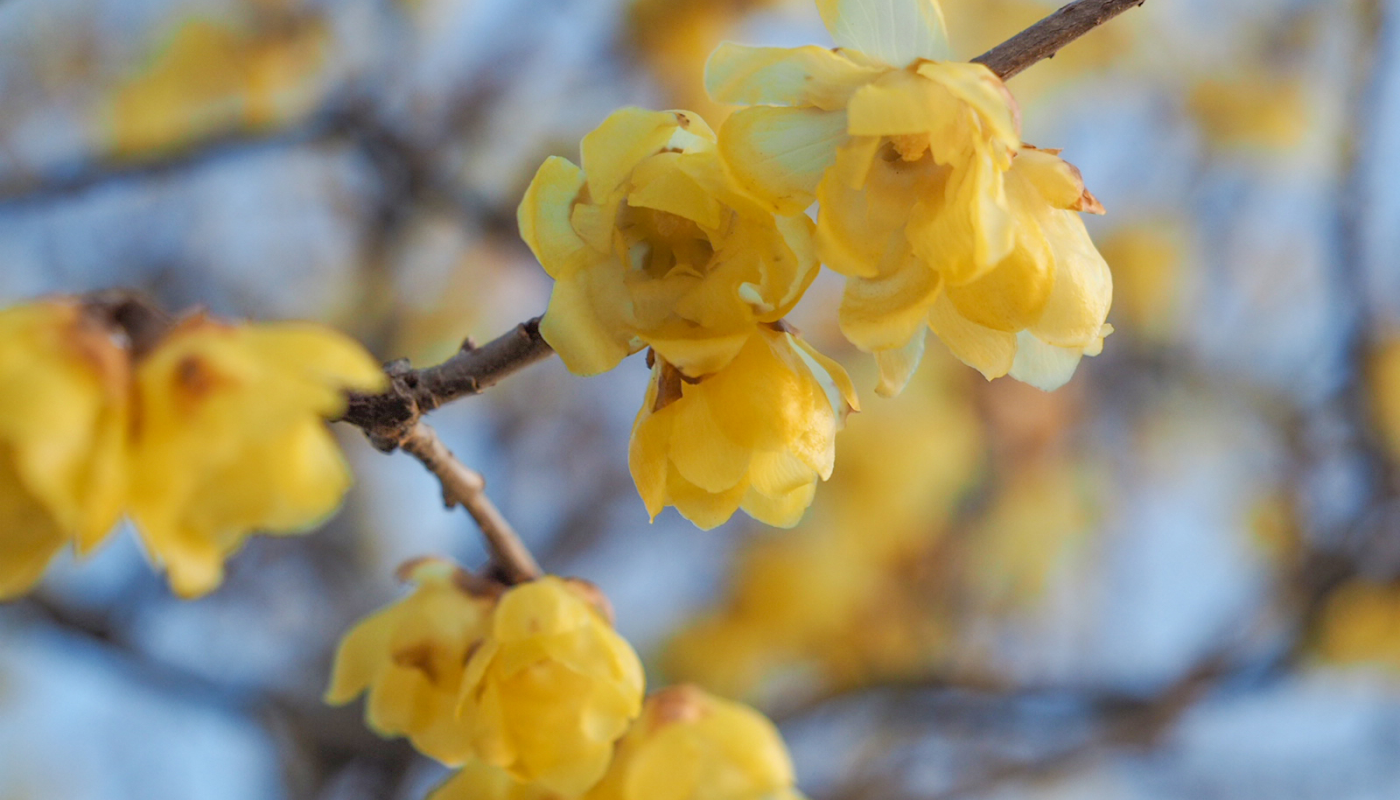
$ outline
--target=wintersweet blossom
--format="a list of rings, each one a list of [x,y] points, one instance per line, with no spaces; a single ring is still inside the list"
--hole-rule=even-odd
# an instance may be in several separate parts
[[[951,62],[941,13],[935,0],[818,0],[822,16],[839,47],[760,48],[726,44],[717,49],[707,67],[707,86],[716,100],[747,105],[728,119],[720,132],[720,150],[738,185],[777,213],[796,213],[820,201],[816,238],[821,261],[849,278],[840,318],[846,337],[880,361],[882,394],[899,392],[921,358],[925,325],[929,323],[959,357],[993,377],[1007,373],[1047,389],[1065,382],[1081,354],[1097,352],[1107,308],[1107,274],[1081,275],[1079,268],[1058,269],[1056,256],[1098,259],[1081,229],[1050,212],[1069,210],[1101,211],[1081,186],[1070,200],[1042,172],[1074,170],[1066,164],[1049,168],[1040,156],[1024,157],[1017,106],[999,78],[983,65]],[[1041,318],[1056,286],[1055,312]],[[1078,313],[1073,321],[1059,319],[1069,305]],[[1088,297],[1069,297],[1084,283]],[[1027,192],[1026,180],[1048,193]],[[1057,272],[1076,273],[1060,281]]]
[[[130,368],[126,352],[75,300],[50,300],[0,310],[0,600],[16,596],[34,586],[53,557],[71,542],[81,554],[98,545],[118,520],[125,498],[126,434],[129,417]]]
[[[556,283],[540,331],[573,373],[591,374],[609,370],[626,356],[648,346],[688,376],[697,377],[721,369],[741,350],[756,324],[778,321],[795,305],[817,272],[818,264],[811,240],[812,222],[805,216],[776,216],[735,189],[722,166],[713,133],[697,115],[686,111],[658,112],[629,108],[617,111],[581,141],[582,167],[554,156],[540,167],[518,210],[521,234]]]
[[[817,480],[830,478],[834,463],[835,438],[849,412],[859,408],[853,387],[845,370],[790,332],[762,327],[747,342],[729,365],[714,374],[691,380],[663,358],[655,359],[650,386],[632,432],[629,461],[631,474],[652,517],[671,504],[685,517],[706,530],[721,524],[742,507],[750,516],[776,527],[794,526],[813,499]]]
[[[800,800],[804,796],[797,790],[790,757],[777,729],[765,717],[745,705],[715,697],[694,686],[684,685],[661,690],[648,698],[643,713],[620,743],[605,777],[584,796],[584,800]]]
[[[426,800],[576,800],[576,795],[564,795],[535,784],[523,783],[501,768],[473,759],[432,791]]]
[[[478,592],[457,565],[438,559],[426,559],[410,564],[400,574],[415,586],[410,595],[362,620],[340,641],[325,701],[340,706],[367,691],[365,714],[369,727],[383,737],[407,736],[417,750],[449,765],[466,764],[473,750],[468,723],[457,717],[457,700],[467,656],[483,640],[495,597]]]
[[[379,390],[386,380],[380,366],[358,344],[336,332],[312,324],[282,323],[236,325],[197,315],[180,322],[137,366],[135,381],[139,417],[132,448],[130,511],[152,559],[167,569],[174,592],[187,598],[210,592],[222,582],[224,560],[254,531],[284,534],[306,531],[335,510],[352,479],[326,421],[343,412],[346,389]]]
[[[613,745],[640,711],[644,690],[644,678],[639,658],[595,604],[599,595],[585,584],[549,576],[513,587],[501,597],[489,618],[487,636],[470,656],[461,682],[459,713],[469,726],[474,755],[482,761],[505,770],[516,780],[564,795],[578,795],[600,779],[612,755]]]

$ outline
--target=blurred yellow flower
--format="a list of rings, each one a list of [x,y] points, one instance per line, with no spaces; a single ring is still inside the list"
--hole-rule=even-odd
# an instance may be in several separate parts
[[[126,156],[178,147],[205,136],[238,127],[263,128],[310,110],[316,96],[315,76],[325,57],[325,29],[313,23],[290,27],[281,35],[264,35],[196,18],[183,23],[144,71],[116,89],[111,103],[110,120],[114,151]]]
[[[956,355],[991,378],[1006,374],[1048,389],[1067,381],[1082,354],[1098,352],[1111,288],[1106,269],[1071,210],[1102,211],[1073,168],[1051,152],[1021,147],[1017,105],[996,75],[981,65],[949,62],[941,13],[935,0],[818,0],[822,16],[839,47],[833,51],[813,46],[791,49],[721,45],[707,67],[707,87],[718,101],[759,105],[736,112],[723,126],[719,145],[726,162],[743,188],[781,213],[796,213],[818,200],[817,251],[823,262],[849,278],[841,310],[842,329],[854,344],[878,356],[882,395],[898,393],[921,359],[925,324],[930,324]]]
[[[800,800],[788,752],[775,726],[758,712],[741,704],[715,697],[694,686],[671,686],[648,697],[643,713],[617,747],[616,755],[604,778],[584,796],[584,800]]]
[[[1083,465],[1062,459],[1053,459],[1045,462],[1024,464],[1007,475],[994,503],[960,542],[967,548],[965,576],[983,606],[995,611],[1023,606],[1042,597],[1056,572],[1095,529],[1099,514],[1092,488],[1103,483],[1092,479]]]
[[[1400,336],[1383,344],[1373,353],[1369,367],[1371,388],[1371,403],[1376,423],[1388,447],[1392,459],[1400,464]]]
[[[1219,146],[1289,148],[1299,143],[1307,132],[1313,114],[1301,83],[1296,77],[1273,74],[1254,67],[1222,77],[1214,75],[1198,82],[1191,88],[1188,98],[1188,108],[1212,144]]]
[[[583,168],[556,156],[544,162],[521,203],[518,220],[522,236],[556,283],[540,331],[574,373],[593,374],[611,369],[623,358],[647,345],[688,376],[698,377],[721,369],[742,349],[756,323],[776,322],[796,304],[819,268],[810,239],[812,224],[806,216],[776,217],[733,189],[718,157],[714,135],[698,116],[685,111],[655,112],[630,108],[617,111],[581,143]]]
[[[0,600],[23,594],[39,579],[52,557],[70,542],[83,554],[98,545],[118,520],[125,498],[127,429],[129,418],[130,368],[126,351],[76,301],[47,300],[0,310]]]
[[[506,770],[473,759],[429,794],[427,800],[576,800],[577,795],[564,795],[534,784],[523,783],[517,780]]]
[[[1316,651],[1323,660],[1339,664],[1370,664],[1400,671],[1400,586],[1354,581],[1338,589],[1329,599],[1320,619],[1316,636]]]
[[[663,358],[656,359],[648,392],[633,428],[628,463],[640,495],[653,519],[666,505],[674,505],[681,514],[701,528],[710,529],[726,521],[739,508],[767,524],[782,527],[794,526],[812,500],[817,480],[830,477],[834,464],[835,438],[849,412],[858,408],[855,392],[844,369],[793,334],[763,326],[750,336],[731,363],[719,372],[697,379],[688,378]]]
[[[487,637],[468,659],[462,682],[459,712],[470,728],[475,755],[484,762],[505,769],[514,779],[566,795],[578,795],[598,781],[612,756],[614,743],[641,710],[645,676],[636,654],[592,603],[595,594],[583,585],[551,576],[514,586],[501,597],[490,618]]]
[[[666,93],[668,103],[696,111],[707,120],[717,123],[728,115],[728,108],[709,99],[703,89],[704,64],[709,54],[742,20],[745,15],[761,7],[773,4],[775,0],[641,0],[636,0],[631,7],[629,17],[631,37],[649,71]]]
[[[1168,339],[1182,323],[1182,300],[1188,275],[1187,236],[1179,220],[1155,219],[1149,222],[1129,225],[1113,230],[1101,240],[1099,249],[1112,271],[1116,319],[1129,326],[1135,334],[1159,340]]]
[[[136,369],[136,391],[140,414],[133,445],[130,511],[152,559],[167,569],[174,592],[186,598],[207,593],[222,583],[223,563],[252,532],[297,533],[316,525],[336,508],[352,479],[325,421],[343,411],[345,389],[379,390],[386,380],[378,364],[356,342],[321,326],[297,323],[232,325],[201,316],[187,319],[170,332]]]
[[[410,564],[403,577],[415,584],[412,594],[362,620],[340,642],[325,701],[340,706],[367,691],[366,720],[370,728],[383,737],[406,736],[419,751],[451,766],[466,763],[473,749],[469,723],[457,716],[458,695],[468,655],[484,638],[494,598],[474,594],[464,572],[451,563],[434,558]]]

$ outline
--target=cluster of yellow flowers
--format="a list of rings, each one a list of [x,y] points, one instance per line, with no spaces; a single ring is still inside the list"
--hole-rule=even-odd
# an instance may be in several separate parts
[[[607,602],[594,587],[579,581],[548,576],[509,588],[474,577],[447,561],[426,559],[406,565],[403,576],[416,586],[410,596],[362,621],[341,643],[326,700],[340,705],[367,691],[366,719],[383,736],[407,736],[415,748],[459,770],[430,796],[434,800],[649,800],[660,797],[797,800],[791,763],[776,729],[756,711],[685,686],[665,689],[644,700],[644,675],[636,653],[612,628]]]
[[[337,506],[351,479],[324,420],[342,413],[345,389],[378,390],[386,379],[378,364],[360,346],[332,331],[306,324],[233,325],[198,314],[177,323],[148,352],[136,353],[88,306],[78,300],[54,299],[0,310],[0,600],[29,591],[56,554],[71,543],[81,555],[105,540],[124,512],[133,520],[151,559],[167,570],[174,590],[185,598],[209,592],[222,582],[223,562],[255,530],[287,534],[312,527]]]
[[[582,168],[556,156],[542,165],[519,210],[521,232],[556,285],[540,330],[571,370],[583,375],[606,371],[640,349],[651,348],[652,383],[634,428],[630,459],[634,478],[652,516],[669,504],[703,528],[720,524],[739,508],[769,524],[787,528],[800,520],[818,481],[831,474],[835,435],[858,402],[846,372],[803,342],[782,320],[805,293],[822,262],[847,278],[839,319],[847,339],[877,358],[881,395],[899,393],[921,360],[927,326],[959,357],[991,378],[1008,374],[1049,391],[1067,382],[1082,357],[1101,352],[1113,287],[1108,268],[1089,238],[1077,212],[1103,213],[1076,169],[1057,154],[1021,142],[1017,105],[998,77],[983,65],[949,62],[943,19],[936,0],[817,0],[837,49],[719,46],[707,64],[706,87],[717,102],[747,105],[727,119],[717,136],[694,112],[619,111],[582,140]],[[814,223],[805,212],[819,201]]]

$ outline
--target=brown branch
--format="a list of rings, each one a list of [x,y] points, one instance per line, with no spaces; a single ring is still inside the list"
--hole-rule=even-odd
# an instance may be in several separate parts
[[[541,569],[518,535],[485,493],[485,481],[481,475],[462,464],[429,426],[418,420],[398,442],[399,447],[416,458],[440,480],[444,501],[448,509],[459,504],[473,517],[486,539],[495,563],[510,584],[531,580],[542,576]]]
[[[1141,6],[1145,0],[1075,0],[1039,22],[973,60],[986,66],[1004,80],[1011,78],[1037,62],[1054,56],[1061,48],[1130,8]]]
[[[506,334],[480,347],[468,341],[456,355],[441,364],[420,370],[410,369],[403,361],[391,363],[387,370],[392,382],[390,390],[378,395],[352,394],[342,420],[363,429],[377,448],[389,452],[398,447],[424,414],[454,400],[479,393],[508,376],[551,355],[553,351],[540,335],[539,318],[521,324]]]

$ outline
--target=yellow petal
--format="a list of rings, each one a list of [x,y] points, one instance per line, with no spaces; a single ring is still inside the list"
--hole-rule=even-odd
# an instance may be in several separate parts
[[[623,185],[632,169],[644,159],[662,150],[680,126],[679,117],[675,112],[652,111],[628,107],[614,112],[596,129],[585,136],[581,142],[582,166],[593,202],[601,203]]]
[[[572,225],[571,219],[574,205],[585,184],[584,171],[566,159],[551,156],[541,165],[519,205],[517,219],[521,236],[547,273],[557,279],[566,277],[581,266],[585,244]]]
[[[675,404],[676,414],[670,442],[669,455],[673,466],[686,481],[707,492],[724,493],[743,481],[748,472],[753,451],[742,447],[728,438],[716,423],[705,393],[688,384],[682,384],[682,390],[685,396]]]
[[[1014,332],[1027,328],[1038,320],[1049,299],[1055,280],[1054,261],[1040,231],[1031,226],[1025,226],[1018,232],[1018,246],[993,269],[983,276],[969,283],[947,287],[946,295],[962,316],[979,325],[1001,331]]]
[[[772,497],[750,487],[741,504],[744,511],[756,520],[777,528],[791,528],[800,522],[807,508],[811,505],[816,489],[816,481],[814,480],[779,497]]]
[[[689,377],[700,377],[718,372],[731,362],[744,346],[752,334],[751,330],[743,329],[727,335],[703,335],[707,332],[700,328],[695,338],[687,338],[680,336],[653,335],[646,337],[647,343],[668,362],[674,365]]]
[[[751,107],[736,112],[723,124],[720,140],[720,151],[741,188],[780,214],[791,215],[804,211],[815,200],[815,191],[825,172],[834,163],[837,148],[847,139],[845,114],[811,109],[768,107]]]
[[[901,393],[916,371],[921,361],[925,346],[926,334],[921,330],[902,347],[876,351],[875,356],[880,376],[876,391],[882,397],[894,397]]]
[[[1067,211],[1054,211],[1045,232],[1055,253],[1054,285],[1039,319],[1029,329],[1039,339],[1049,344],[1065,347],[1086,347],[1103,338],[1101,330],[1112,303],[1113,285],[1111,272],[1077,216]]]
[[[990,154],[979,153],[960,168],[952,171],[944,195],[925,195],[915,205],[909,217],[908,236],[916,254],[942,275],[946,285],[955,286],[971,282],[985,275],[1010,254],[1015,245],[1016,221],[1009,207],[1002,170]]]
[[[582,271],[571,277],[556,282],[545,314],[540,323],[541,336],[559,355],[571,372],[578,375],[592,375],[610,370],[633,351],[630,333],[621,321],[615,318],[605,319],[601,314],[630,305],[616,275],[608,272],[606,266]]]
[[[1015,151],[1020,145],[1019,111],[1013,98],[1002,81],[989,69],[982,64],[944,61],[939,63],[922,63],[917,70],[918,75],[936,84],[975,114],[981,135],[989,138],[1007,151]]]
[[[930,309],[930,328],[959,360],[979,370],[986,378],[991,379],[1006,375],[1011,369],[1017,355],[1017,338],[1015,334],[990,329],[976,324],[961,316],[951,301],[941,295]]]
[[[942,11],[935,0],[818,0],[817,4],[823,20],[835,41],[840,47],[853,49],[875,57],[894,67],[903,67],[919,59],[946,60],[951,57]]]
[[[860,87],[852,96],[848,106],[849,122],[848,132],[854,136],[888,136],[922,134],[943,135],[944,130],[956,124],[965,107],[940,84],[904,70],[888,72],[878,80]]]
[[[1017,353],[1009,373],[1013,378],[1046,391],[1058,389],[1070,380],[1084,354],[1083,348],[1063,348],[1045,343],[1026,330],[1017,335]]]
[[[716,102],[740,105],[782,105],[837,110],[842,109],[855,89],[879,76],[884,70],[855,62],[837,52],[811,45],[796,48],[752,47],[726,42],[720,45],[710,57],[705,70],[706,89]]]
[[[670,213],[695,222],[704,228],[712,230],[719,228],[723,220],[723,208],[718,200],[692,178],[680,169],[678,163],[681,153],[658,153],[643,161],[631,175],[633,189],[627,196],[628,205],[639,208],[649,208]],[[708,157],[718,159],[717,155],[711,152]]]
[[[916,334],[921,335],[929,317],[929,309],[937,298],[941,287],[940,275],[910,254],[897,269],[885,276],[873,278],[848,277],[839,312],[841,330],[848,340],[867,353],[904,347]]]
[[[24,487],[14,467],[12,455],[7,448],[0,446],[0,601],[11,599],[27,592],[39,581],[51,560],[70,541],[50,514]]]
[[[673,469],[667,475],[667,490],[670,501],[681,515],[702,530],[710,530],[728,521],[739,508],[748,490],[747,479],[727,490],[717,493],[708,492],[688,482]]]
[[[629,471],[651,518],[660,513],[670,501],[667,489],[667,475],[669,471],[669,444],[675,412],[670,406],[655,410],[659,383],[664,364],[657,362],[653,369],[651,381],[641,409],[634,423],[629,443]]]

